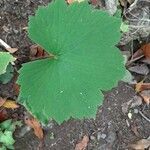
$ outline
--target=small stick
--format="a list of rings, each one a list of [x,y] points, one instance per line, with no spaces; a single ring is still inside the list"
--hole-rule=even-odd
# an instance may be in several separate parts
[[[126,66],[128,66],[132,64],[134,62],[144,57],[144,55],[142,55],[138,57],[131,60],[127,62]]]
[[[145,120],[147,120],[150,124],[150,119],[145,116],[140,110],[139,113]]]
[[[12,48],[10,46],[1,39],[0,40],[0,44],[6,48],[4,49],[7,49]]]
[[[5,46],[5,48],[8,52],[13,53],[17,51],[19,49],[17,48],[12,48],[5,42],[1,39],[0,38],[0,43],[4,48]]]

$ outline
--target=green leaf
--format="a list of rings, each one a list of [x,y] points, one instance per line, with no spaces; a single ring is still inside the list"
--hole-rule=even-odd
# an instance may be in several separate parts
[[[15,149],[13,145],[9,145],[6,147],[10,150],[14,150]]]
[[[3,144],[0,148],[0,150],[7,150],[7,149]]]
[[[0,83],[5,84],[6,84],[12,79],[14,70],[12,65],[10,63],[7,67],[6,72],[4,74],[0,75]]]
[[[120,28],[120,19],[111,17],[105,12],[94,9],[86,2],[77,3],[75,2],[68,6],[64,0],[55,0],[46,7],[40,7],[34,16],[30,17],[29,26],[29,36],[32,40],[40,45],[49,53],[54,55],[54,57],[30,62],[22,65],[18,82],[21,86],[21,89],[19,97],[20,102],[26,106],[38,119],[44,122],[51,118],[55,119],[58,123],[62,123],[65,120],[67,120],[71,117],[81,119],[85,117],[95,117],[98,106],[102,105],[103,97],[101,90],[108,90],[117,84],[118,80],[122,79],[125,74],[124,59],[118,49],[114,46],[118,41],[120,37],[119,26]]]
[[[0,142],[2,143],[6,146],[13,145],[15,141],[14,140],[12,136],[12,132],[11,131],[7,131],[7,130],[2,134],[0,134]]]
[[[10,120],[3,121],[0,125],[0,127],[2,130],[7,129],[11,126],[12,122],[12,119],[8,119]]]
[[[5,73],[6,71],[6,69],[9,63],[11,63],[14,64],[12,63],[16,60],[15,59],[10,53],[6,52],[0,52],[0,75]]]
[[[16,122],[12,122],[12,123],[7,130],[12,131],[14,132],[16,128],[16,126],[21,127],[22,125],[21,121],[14,121]]]
[[[122,22],[120,28],[121,31],[124,32],[128,32],[129,30],[129,26],[126,22]]]

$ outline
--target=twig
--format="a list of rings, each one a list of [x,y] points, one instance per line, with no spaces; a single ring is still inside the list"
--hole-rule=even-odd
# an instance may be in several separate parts
[[[144,55],[142,55],[136,58],[132,59],[126,63],[126,66],[128,66],[132,64],[134,62],[144,57]]]
[[[150,124],[150,119],[144,115],[140,110],[139,113],[145,120],[147,120]]]
[[[0,46],[1,44],[4,48],[5,46],[5,48],[8,52],[13,53],[17,51],[19,49],[17,48],[12,48],[5,42],[1,39],[0,40]]]
[[[4,49],[7,49],[12,48],[10,46],[1,39],[0,40],[0,44],[6,48]]]

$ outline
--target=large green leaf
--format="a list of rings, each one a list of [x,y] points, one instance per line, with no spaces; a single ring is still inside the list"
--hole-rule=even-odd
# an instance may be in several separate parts
[[[119,29],[120,25],[120,21],[118,18],[114,18],[110,16],[105,12],[93,9],[87,2],[75,3],[68,6],[67,5],[64,0],[55,0],[46,7],[40,7],[34,16],[30,17],[29,26],[29,37],[35,42],[39,44],[49,53],[53,54],[55,57],[35,61],[24,64],[21,70],[18,82],[21,86],[21,90],[19,96],[20,102],[24,104],[37,118],[44,122],[51,118],[55,119],[58,123],[62,123],[64,120],[68,120],[71,117],[78,118],[91,117],[95,117],[98,106],[102,103],[103,97],[101,90],[106,90],[110,89],[117,84],[118,80],[124,78],[125,70],[123,57],[119,51],[114,45],[116,44],[120,37]]]

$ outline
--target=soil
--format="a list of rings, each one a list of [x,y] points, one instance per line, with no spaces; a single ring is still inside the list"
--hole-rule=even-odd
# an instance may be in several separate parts
[[[44,138],[42,142],[35,136],[32,130],[28,130],[28,127],[24,124],[23,127],[17,129],[14,135],[16,143],[15,144],[15,150],[35,150],[39,149],[46,150],[74,150],[76,145],[83,137],[85,135],[89,136],[90,140],[87,147],[87,150],[130,150],[130,144],[144,138],[148,138],[150,135],[150,122],[145,119],[141,114],[142,113],[146,117],[150,118],[150,111],[148,106],[142,101],[141,97],[137,94],[132,86],[124,82],[120,81],[117,87],[114,88],[110,91],[104,92],[105,98],[102,106],[97,111],[96,119],[86,119],[82,120],[72,119],[60,125],[58,125],[55,121],[51,120],[47,126],[43,126],[44,130]],[[34,13],[38,6],[47,4],[50,0],[12,0],[0,0],[0,38],[13,47],[20,49],[14,54],[18,59],[16,62],[15,69],[18,70],[21,66],[22,63],[29,61],[30,46],[34,44],[28,39],[27,33],[24,27],[27,27],[28,17]],[[12,79],[8,84],[4,85],[0,84],[0,96],[17,100],[17,94],[13,87],[15,80],[16,79]],[[11,112],[12,116],[17,115],[19,119],[22,119],[25,111],[24,107],[20,107],[20,109],[16,111]]]

